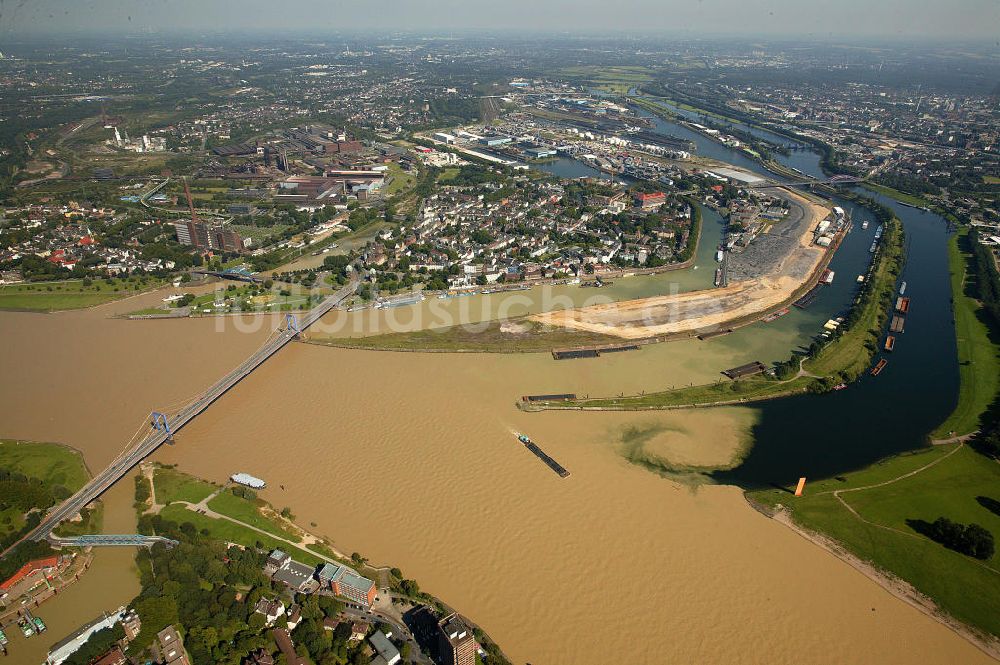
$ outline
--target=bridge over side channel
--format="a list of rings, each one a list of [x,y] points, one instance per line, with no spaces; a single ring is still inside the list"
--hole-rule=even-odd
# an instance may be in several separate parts
[[[46,540],[61,522],[71,517],[113,485],[140,462],[156,450],[176,432],[199,415],[213,402],[224,394],[297,336],[356,291],[359,282],[353,281],[336,293],[326,298],[318,305],[307,313],[297,326],[291,325],[278,333],[236,368],[227,374],[173,416],[153,423],[158,427],[137,444],[116,459],[75,494],[48,513],[39,525],[18,542],[25,540]]]

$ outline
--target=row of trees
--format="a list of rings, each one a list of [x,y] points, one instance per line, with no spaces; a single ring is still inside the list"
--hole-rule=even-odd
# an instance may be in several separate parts
[[[949,548],[964,554],[983,560],[991,559],[995,551],[993,534],[980,525],[973,523],[966,525],[951,520],[945,517],[938,517],[926,530],[927,536]]]
[[[980,234],[974,227],[969,234],[969,239],[972,244],[975,275],[980,299],[995,323],[1000,326],[1000,272],[997,268],[997,264],[991,248],[982,244]]]

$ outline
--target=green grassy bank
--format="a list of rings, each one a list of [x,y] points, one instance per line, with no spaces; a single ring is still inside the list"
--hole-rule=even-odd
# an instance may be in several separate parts
[[[982,416],[994,402],[1000,389],[1000,348],[990,335],[989,316],[978,299],[970,265],[972,258],[966,246],[969,240],[967,227],[949,240],[949,256],[960,378],[958,402],[950,416],[930,434],[933,439],[941,439],[969,434],[980,428]]]
[[[749,499],[769,507],[784,506],[798,525],[835,538],[857,557],[907,581],[958,620],[1000,636],[1000,553],[984,561],[953,551],[923,535],[921,526],[943,517],[964,523],[978,523],[1000,538],[1000,465],[959,443],[925,448],[887,459],[859,471],[806,485],[805,496],[794,497],[789,488],[748,492]],[[857,514],[852,513],[840,500],[844,500]]]

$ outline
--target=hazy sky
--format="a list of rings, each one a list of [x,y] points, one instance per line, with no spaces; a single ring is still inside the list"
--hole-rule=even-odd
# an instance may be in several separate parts
[[[817,36],[835,40],[881,36],[983,40],[1000,36],[1000,0],[373,0],[100,0],[0,0],[0,47],[3,35],[75,30],[174,31],[179,29],[230,30],[304,30],[313,31],[345,29],[444,31],[456,29],[492,29],[537,31],[661,31],[671,34],[717,34]]]

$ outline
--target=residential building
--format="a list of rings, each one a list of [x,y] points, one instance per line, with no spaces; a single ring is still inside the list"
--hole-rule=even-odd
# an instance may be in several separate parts
[[[255,613],[263,614],[267,626],[273,625],[279,617],[285,614],[285,607],[282,601],[278,599],[273,599],[261,598],[258,602],[255,608]]]
[[[271,631],[271,635],[285,659],[286,665],[307,665],[308,661],[296,653],[292,640],[288,631],[284,629],[276,629]]]
[[[458,614],[451,614],[440,621],[438,625],[439,651],[444,665],[475,665],[478,646],[475,637],[463,619]]]
[[[124,665],[128,662],[120,647],[116,646],[103,656],[93,662],[92,665]]]
[[[244,665],[274,665],[274,659],[270,652],[262,648],[259,648],[244,659]]]
[[[171,625],[157,633],[157,638],[152,647],[152,651],[156,662],[162,665],[190,665],[190,661],[187,655],[181,638],[176,629]]]
[[[122,616],[121,620],[125,634],[126,639],[130,642],[137,637],[141,629],[141,621],[139,615],[134,609],[130,609]]]
[[[355,642],[364,640],[370,627],[369,623],[362,621],[357,621],[352,623],[351,628],[351,634],[349,641]]]

